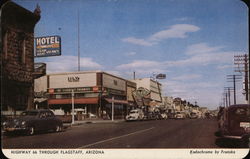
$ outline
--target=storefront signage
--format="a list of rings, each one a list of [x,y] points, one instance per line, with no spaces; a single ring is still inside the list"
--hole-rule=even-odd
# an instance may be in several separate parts
[[[35,57],[44,57],[53,56],[57,56],[61,55],[61,37],[59,36],[49,36],[45,37],[39,37],[35,38]]]
[[[81,77],[76,77],[78,76],[74,77],[68,77],[68,82],[79,82],[80,78]]]
[[[66,88],[54,89],[54,93],[71,93],[73,89],[74,92],[85,92],[94,91],[93,88],[94,87],[81,87],[77,88]]]
[[[107,88],[106,89],[109,94],[122,95],[126,95],[126,92],[124,91],[118,90]]]

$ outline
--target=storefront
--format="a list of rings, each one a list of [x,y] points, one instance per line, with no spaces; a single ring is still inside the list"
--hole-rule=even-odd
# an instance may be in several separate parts
[[[39,87],[35,87],[37,92],[47,90],[48,100],[48,108],[53,110],[57,110],[59,109],[63,110],[65,115],[71,115],[72,106],[74,106],[75,112],[77,119],[92,118],[111,119],[113,111],[114,119],[120,119],[125,117],[128,103],[127,98],[127,91],[126,86],[127,80],[121,78],[104,72],[95,71],[93,72],[75,72],[71,73],[51,74],[40,78],[35,81],[35,85],[39,85]],[[115,110],[112,111],[112,104]]]

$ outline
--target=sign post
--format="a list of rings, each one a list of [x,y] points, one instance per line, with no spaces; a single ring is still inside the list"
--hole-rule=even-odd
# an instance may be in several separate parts
[[[112,121],[114,121],[114,95],[112,98]]]
[[[72,118],[72,124],[74,124],[74,91],[72,89],[72,112],[71,110]]]

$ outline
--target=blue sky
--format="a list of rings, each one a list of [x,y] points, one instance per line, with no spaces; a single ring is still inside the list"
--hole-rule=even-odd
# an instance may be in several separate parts
[[[41,18],[35,29],[35,37],[55,35],[60,35],[62,40],[62,57],[35,58],[35,62],[46,62],[48,66],[48,73],[57,72],[62,72],[77,71],[77,10],[79,10],[80,32],[81,70],[100,70],[112,73],[127,79],[131,79],[135,70],[137,78],[149,77],[157,73],[166,73],[167,79],[159,81],[163,84],[164,91],[164,95],[176,97],[180,97],[193,103],[197,101],[198,105],[202,106],[206,106],[212,109],[216,108],[221,101],[223,88],[233,84],[226,82],[226,75],[230,74],[234,74],[233,63],[233,55],[248,53],[248,28],[247,19],[248,10],[245,4],[238,0],[76,0],[72,1],[68,0],[14,0],[19,4],[29,10],[33,11],[38,3],[41,9]],[[242,89],[242,84],[238,83],[238,100],[243,102]]]

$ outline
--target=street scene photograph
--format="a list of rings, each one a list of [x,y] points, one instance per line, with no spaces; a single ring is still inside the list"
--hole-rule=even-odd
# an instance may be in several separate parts
[[[250,145],[249,59],[249,42],[248,5],[243,1],[237,0],[58,0],[4,0],[0,2],[1,48],[1,148],[5,155],[27,155],[31,154],[50,155],[101,155],[108,155],[111,150],[126,150],[143,155],[149,154],[148,159],[155,151],[187,150],[189,155],[219,154],[233,157],[240,151],[248,152]]]

